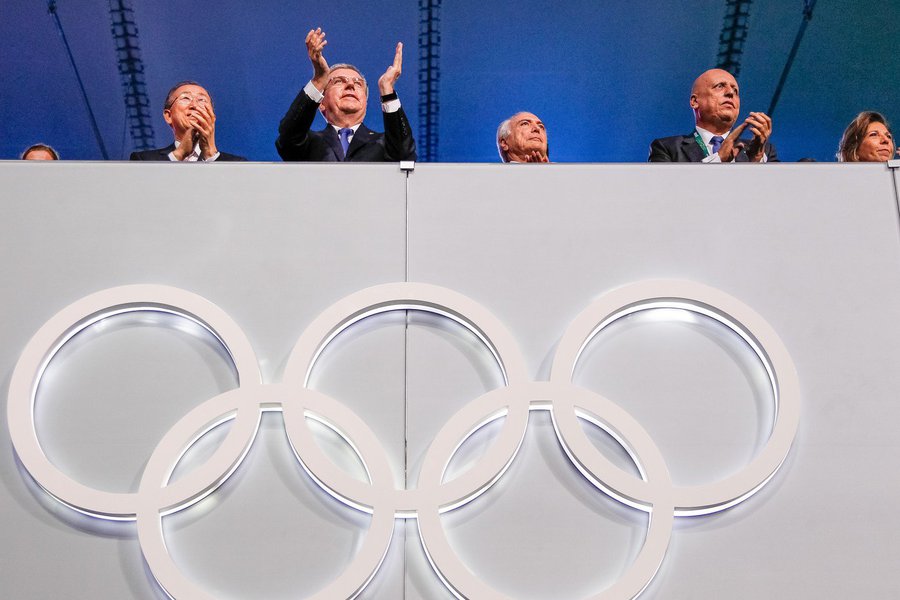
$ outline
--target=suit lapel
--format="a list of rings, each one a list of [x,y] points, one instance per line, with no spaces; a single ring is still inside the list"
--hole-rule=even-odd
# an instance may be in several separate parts
[[[377,135],[376,133],[369,129],[363,124],[361,124],[354,135],[349,145],[346,160],[349,160],[366,145],[371,142],[373,137]]]
[[[684,136],[681,145],[681,150],[687,158],[689,162],[702,162],[706,155],[697,143],[695,138],[692,134],[688,136]]]
[[[339,136],[332,125],[328,124],[324,130],[323,129],[325,139],[332,151],[334,156],[333,160],[338,161],[343,161],[343,151],[340,142]]]

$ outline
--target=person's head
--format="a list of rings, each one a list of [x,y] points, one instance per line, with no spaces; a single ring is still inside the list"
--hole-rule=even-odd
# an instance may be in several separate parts
[[[497,132],[496,141],[499,154],[502,162],[526,162],[528,157],[535,151],[547,157],[548,145],[546,129],[542,121],[535,114],[528,112],[520,112],[501,122]]]
[[[895,152],[895,148],[889,124],[882,114],[872,111],[864,111],[859,114],[848,126],[844,132],[839,144],[837,155],[838,160],[842,162],[880,162],[890,160]]]
[[[731,130],[737,119],[740,109],[740,98],[738,85],[734,77],[726,71],[721,69],[710,69],[699,76],[692,86],[690,98],[690,105],[694,113],[696,125],[702,128],[717,134],[724,134]]]
[[[23,151],[21,155],[21,159],[26,160],[59,160],[59,154],[50,146],[42,143],[38,143],[30,146]]]
[[[174,132],[176,139],[180,139],[184,132],[190,128],[189,113],[200,105],[204,104],[212,108],[212,100],[207,90],[195,81],[182,81],[173,86],[166,95],[163,112],[164,119]]]
[[[366,113],[368,94],[368,88],[365,78],[355,66],[343,62],[330,67],[328,74],[328,79],[323,93],[324,97],[319,108],[328,123],[342,127],[350,127],[362,122]]]

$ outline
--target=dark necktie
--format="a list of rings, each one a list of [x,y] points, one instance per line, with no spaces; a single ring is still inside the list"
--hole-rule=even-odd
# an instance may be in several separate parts
[[[723,136],[712,136],[711,141],[712,154],[716,154],[719,150],[724,140]]]
[[[350,137],[353,133],[353,130],[350,128],[343,128],[339,130],[340,142],[343,150],[344,156],[344,161],[346,158],[350,142]]]

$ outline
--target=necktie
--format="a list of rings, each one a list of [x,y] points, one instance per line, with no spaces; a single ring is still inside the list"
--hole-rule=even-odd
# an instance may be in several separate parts
[[[719,150],[724,140],[723,136],[712,136],[711,141],[712,154],[716,154]]]
[[[343,150],[344,156],[344,160],[346,157],[350,142],[350,137],[353,133],[353,130],[350,128],[343,128],[339,130],[340,142]]]

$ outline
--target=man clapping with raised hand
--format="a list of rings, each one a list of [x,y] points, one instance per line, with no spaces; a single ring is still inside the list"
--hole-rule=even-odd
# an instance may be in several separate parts
[[[411,128],[393,86],[402,73],[402,43],[397,44],[393,62],[378,80],[384,127],[384,133],[372,131],[362,123],[367,110],[368,90],[366,79],[355,66],[344,63],[329,66],[322,52],[327,42],[321,27],[309,32],[306,37],[307,52],[313,68],[312,78],[296,97],[280,124],[276,148],[284,161],[331,161],[384,162],[416,160],[416,150]],[[317,110],[321,112],[327,123],[323,130],[310,131]]]

